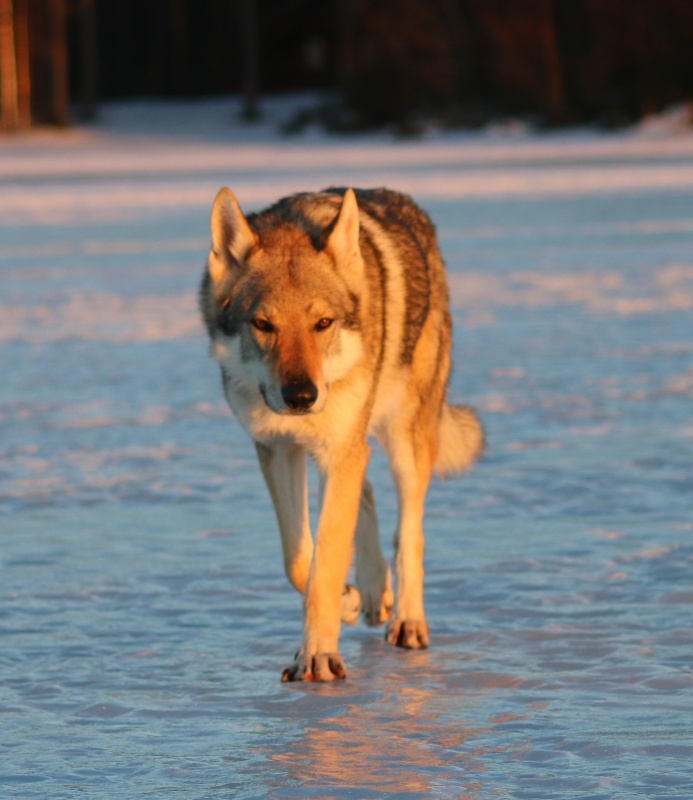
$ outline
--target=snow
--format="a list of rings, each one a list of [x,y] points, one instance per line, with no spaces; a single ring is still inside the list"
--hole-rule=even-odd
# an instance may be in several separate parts
[[[675,109],[629,130],[535,133],[518,124],[475,132],[430,131],[418,141],[396,140],[387,134],[332,137],[312,128],[289,139],[276,133],[295,111],[296,100],[268,100],[261,123],[241,125],[237,100],[107,105],[97,126],[0,138],[0,687],[3,798],[235,797],[579,798],[648,797],[689,799],[693,778],[692,575],[693,557],[693,134],[689,108]],[[276,526],[251,446],[225,407],[196,306],[197,284],[209,242],[208,215],[215,192],[228,183],[248,211],[290,192],[338,184],[391,186],[412,193],[434,218],[449,269],[456,338],[451,395],[478,408],[488,431],[489,455],[465,478],[432,484],[427,511],[427,604],[433,644],[427,652],[405,653],[386,648],[379,633],[360,626],[341,636],[350,678],[336,686],[282,686],[278,676],[300,640],[300,602],[283,578]],[[376,452],[370,469],[386,541],[397,517],[386,464]]]

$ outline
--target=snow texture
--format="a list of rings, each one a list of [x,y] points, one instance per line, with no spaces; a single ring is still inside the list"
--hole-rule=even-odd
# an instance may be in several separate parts
[[[268,101],[263,123],[241,126],[235,100],[108,106],[96,127],[0,138],[0,794],[3,798],[235,798],[576,799],[691,798],[693,765],[693,134],[675,114],[614,135],[585,130],[540,135],[509,125],[473,134],[432,132],[418,141],[397,141],[386,135],[331,138],[311,129],[289,140],[275,134],[294,106]],[[467,477],[432,484],[427,511],[427,602],[433,647],[423,652],[398,652],[364,626],[342,632],[349,679],[338,685],[281,685],[278,679],[300,640],[300,600],[284,580],[275,522],[250,443],[227,411],[196,308],[197,284],[209,242],[208,217],[214,193],[227,183],[248,211],[290,192],[334,185],[387,186],[411,193],[435,220],[449,269],[455,331],[453,399],[477,407],[488,431],[489,454]],[[394,528],[396,510],[385,461],[377,454],[370,468],[384,533]]]

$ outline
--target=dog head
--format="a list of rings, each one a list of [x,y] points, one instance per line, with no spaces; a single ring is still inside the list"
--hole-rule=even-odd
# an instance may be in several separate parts
[[[338,196],[311,196],[296,199],[295,207],[287,203],[246,219],[231,191],[225,188],[218,192],[211,215],[212,245],[202,291],[203,312],[213,341],[213,352],[235,391],[251,399],[259,394],[274,413],[295,415],[319,413],[324,407],[330,385],[346,375],[362,355],[359,303],[364,281],[364,266],[359,245],[359,209],[352,189],[346,191],[340,205]]]

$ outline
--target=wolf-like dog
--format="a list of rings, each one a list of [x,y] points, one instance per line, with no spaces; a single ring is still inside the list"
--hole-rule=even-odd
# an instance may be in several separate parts
[[[472,408],[448,405],[446,397],[451,358],[451,324],[445,268],[431,220],[409,197],[393,191],[334,188],[287,197],[262,212],[244,216],[231,190],[222,188],[215,199],[211,216],[211,249],[200,289],[201,310],[211,339],[211,353],[220,366],[225,396],[231,409],[252,437],[278,520],[287,579],[303,596],[304,617],[303,640],[292,664],[283,671],[283,680],[326,681],[347,676],[338,648],[341,618],[353,623],[360,611],[370,626],[387,622],[386,642],[405,648],[426,648],[430,640],[424,608],[423,521],[425,496],[431,475],[464,471],[480,454],[485,443],[481,424]],[[382,553],[372,489],[366,477],[370,436],[377,438],[387,452],[398,496],[399,517],[395,540],[395,596],[388,564]],[[320,479],[320,514],[314,542],[310,531],[306,473],[306,453],[314,459]],[[346,584],[355,542],[355,588]]]

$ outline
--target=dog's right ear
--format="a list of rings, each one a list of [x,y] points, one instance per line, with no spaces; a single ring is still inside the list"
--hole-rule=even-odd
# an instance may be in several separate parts
[[[249,226],[234,195],[228,188],[224,187],[218,193],[215,199],[211,215],[212,248],[210,252],[208,265],[210,276],[215,286],[220,287],[226,284],[243,263],[249,252],[257,243],[257,238]]]

